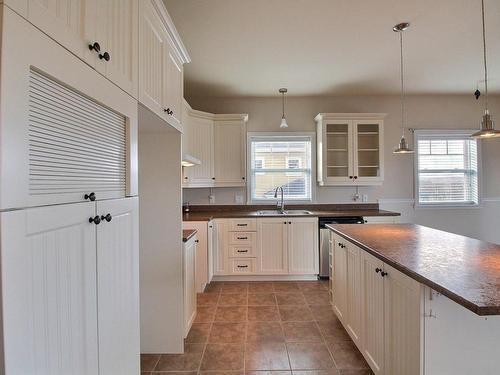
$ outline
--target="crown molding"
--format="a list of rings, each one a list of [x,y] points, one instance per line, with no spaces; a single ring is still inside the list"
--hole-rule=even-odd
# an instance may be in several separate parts
[[[176,28],[174,23],[167,10],[163,1],[159,0],[151,0],[154,7],[160,15],[161,20],[166,30],[171,42],[174,47],[179,59],[183,64],[190,63],[191,59],[189,54]]]
[[[202,119],[213,121],[241,121],[248,122],[248,114],[215,114],[197,110],[193,109],[187,101],[186,99],[183,99],[186,111],[190,116]]]
[[[366,120],[364,119],[380,120],[384,119],[387,115],[386,113],[320,113],[315,117],[315,121],[328,120]]]

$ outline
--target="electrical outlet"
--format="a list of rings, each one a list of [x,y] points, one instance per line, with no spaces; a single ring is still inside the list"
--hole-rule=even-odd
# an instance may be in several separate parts
[[[211,204],[215,204],[215,195],[211,194],[210,196],[209,194],[209,203]]]
[[[368,196],[367,194],[363,194],[362,197],[362,202],[364,202],[364,203],[368,202]]]
[[[235,197],[235,203],[238,204],[243,204],[243,196],[239,194],[236,194]]]

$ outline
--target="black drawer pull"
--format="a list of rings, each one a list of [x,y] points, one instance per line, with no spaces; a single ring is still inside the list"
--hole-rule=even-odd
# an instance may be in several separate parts
[[[111,222],[112,218],[112,215],[109,213],[105,215],[101,215],[101,221],[105,221],[104,220],[108,222]]]
[[[107,52],[102,53],[104,54],[99,54],[98,56],[100,60],[104,59],[106,61],[110,61],[110,54]]]
[[[238,223],[237,226],[243,227],[248,225],[249,224],[244,224]]]
[[[85,194],[84,197],[85,200],[95,201],[96,200],[96,196],[94,192],[89,193],[91,194]]]
[[[238,253],[246,253],[249,251],[247,250],[237,250]]]
[[[95,50],[98,54],[100,51],[100,46],[98,42],[94,42],[93,44],[89,44],[88,46],[90,51]]]
[[[388,275],[388,273],[384,271],[382,271],[381,274],[382,277],[384,277]]]
[[[248,268],[248,265],[239,265],[236,267],[241,268]]]
[[[238,240],[246,240],[249,238],[247,237],[237,237]]]
[[[382,271],[383,270],[377,267],[375,270],[376,273],[378,273]]]
[[[97,225],[100,224],[101,220],[102,219],[98,216],[94,216],[96,217],[91,217],[88,219],[89,223],[93,223]]]

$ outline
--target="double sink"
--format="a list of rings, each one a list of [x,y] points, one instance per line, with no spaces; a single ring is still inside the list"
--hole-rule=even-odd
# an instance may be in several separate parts
[[[260,210],[262,211],[258,211],[258,215],[261,216],[305,216],[314,214],[310,211],[304,210],[287,210],[283,211],[277,210]]]

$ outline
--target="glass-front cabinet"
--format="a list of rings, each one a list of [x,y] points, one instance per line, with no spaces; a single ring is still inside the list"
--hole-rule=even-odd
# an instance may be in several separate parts
[[[315,118],[317,125],[317,149],[318,183],[323,186],[342,185],[380,185],[383,181],[384,176],[383,169],[383,120],[386,114],[345,114],[321,113]]]

